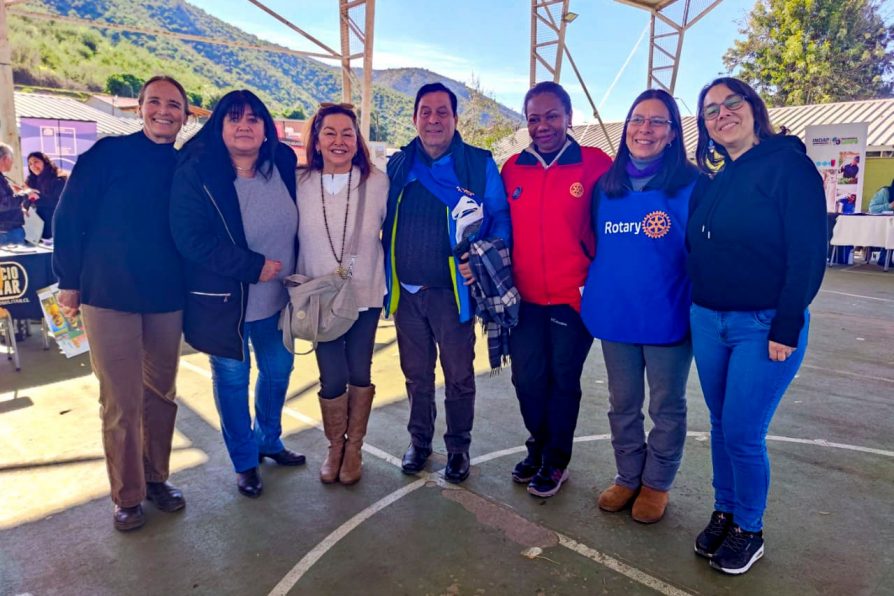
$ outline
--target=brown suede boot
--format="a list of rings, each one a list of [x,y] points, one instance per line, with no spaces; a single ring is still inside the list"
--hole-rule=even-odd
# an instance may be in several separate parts
[[[635,521],[646,524],[654,523],[660,521],[664,515],[669,499],[668,492],[655,490],[643,485],[639,494],[634,503],[632,510],[632,516]]]
[[[348,418],[348,394],[346,393],[332,399],[319,399],[323,422],[325,436],[329,441],[329,447],[327,456],[320,469],[320,480],[324,483],[333,483],[338,481],[345,447]]]
[[[638,490],[631,489],[617,484],[614,484],[601,493],[598,499],[598,505],[600,509],[610,512],[616,512],[623,509],[637,496]]]
[[[361,449],[366,432],[376,386],[360,387],[348,385],[348,412],[347,439],[344,456],[339,474],[339,481],[343,484],[348,485],[353,484],[360,480],[361,476],[362,458]]]

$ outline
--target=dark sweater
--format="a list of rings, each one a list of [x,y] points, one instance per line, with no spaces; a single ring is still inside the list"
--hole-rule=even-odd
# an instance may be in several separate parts
[[[419,182],[415,180],[405,188],[398,210],[397,225],[395,236],[395,265],[400,274],[400,281],[407,284],[432,287],[451,288],[452,284],[449,263],[451,248],[448,233],[446,206]]]
[[[170,312],[182,309],[184,303],[181,261],[172,239],[169,222],[169,209],[171,182],[176,161],[176,152],[172,144],[155,144],[142,131],[128,136],[102,139],[78,159],[63,193],[55,215],[55,246],[53,264],[61,288],[81,291],[81,302],[92,306],[136,313]]]
[[[6,232],[24,226],[24,215],[22,209],[24,198],[23,193],[16,193],[5,176],[0,173],[0,232]]]
[[[806,154],[804,145],[796,137],[777,136],[764,140],[734,161],[730,160],[712,180],[702,176],[693,192],[687,231],[688,263],[694,304],[720,311],[747,311],[773,309],[777,311],[770,328],[769,339],[788,346],[797,346],[798,337],[804,323],[804,311],[818,291],[825,271],[826,239],[825,199],[821,177]]]

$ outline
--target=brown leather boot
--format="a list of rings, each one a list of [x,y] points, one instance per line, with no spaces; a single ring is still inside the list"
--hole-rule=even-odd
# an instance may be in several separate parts
[[[647,524],[654,523],[660,521],[664,515],[669,498],[667,491],[659,491],[643,485],[639,494],[634,503],[632,510],[632,516],[635,521]]]
[[[319,399],[323,422],[325,436],[329,441],[329,447],[327,456],[320,469],[320,480],[324,483],[333,483],[338,481],[346,439],[348,408],[348,394],[346,393],[332,399]]]
[[[598,505],[600,509],[610,512],[616,512],[625,508],[637,495],[638,491],[618,484],[614,484],[601,493],[598,499]]]
[[[347,439],[344,456],[339,474],[339,481],[343,484],[348,485],[356,483],[361,477],[362,460],[361,449],[366,432],[376,386],[360,387],[348,385],[348,410]]]

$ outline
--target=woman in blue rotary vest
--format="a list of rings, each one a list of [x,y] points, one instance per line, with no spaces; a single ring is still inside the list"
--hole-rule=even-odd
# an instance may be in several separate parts
[[[689,331],[690,284],[686,272],[685,234],[689,200],[698,171],[686,158],[679,111],[673,98],[663,90],[647,90],[637,97],[628,113],[622,136],[624,141],[611,168],[599,181],[593,193],[592,218],[597,241],[582,299],[582,319],[593,336],[600,339],[608,377],[610,410],[608,414],[617,469],[614,483],[600,494],[597,505],[605,511],[616,512],[633,503],[632,518],[643,523],[655,523],[663,517],[674,478],[681,463],[686,433],[686,385],[693,355]],[[647,438],[644,431],[645,377],[649,383],[649,413],[654,425]]]

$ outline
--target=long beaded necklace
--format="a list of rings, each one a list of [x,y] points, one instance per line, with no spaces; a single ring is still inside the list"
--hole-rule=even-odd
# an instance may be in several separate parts
[[[336,269],[336,273],[345,280],[348,276],[348,271],[343,265],[347,225],[350,205],[351,182],[353,167],[349,172],[347,184],[347,195],[340,255],[336,253],[328,222],[328,218],[325,198],[326,194],[323,185],[323,174],[321,171],[320,186],[325,228],[330,247],[332,254],[338,265]]]

